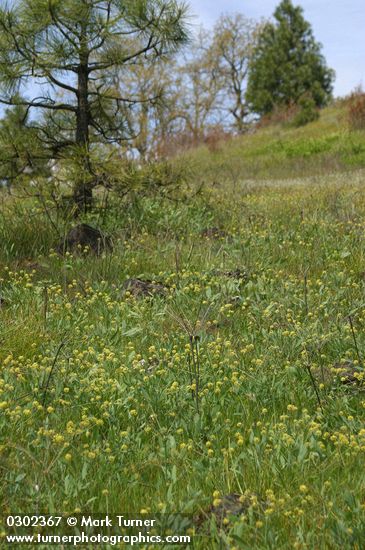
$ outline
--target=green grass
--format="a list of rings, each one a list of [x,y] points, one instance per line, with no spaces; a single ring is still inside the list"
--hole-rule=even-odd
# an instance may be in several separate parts
[[[292,151],[310,152],[308,162],[345,142],[339,132],[317,137],[313,134],[295,142],[283,132],[286,160],[278,176],[288,181],[232,182],[229,177],[184,203],[148,197],[122,207],[115,202],[104,220],[103,228],[114,235],[114,253],[97,258],[91,255],[59,257],[53,250],[58,236],[37,206],[6,200],[2,205],[0,277],[0,293],[6,302],[0,310],[1,335],[0,418],[0,477],[2,512],[70,513],[78,511],[139,514],[183,512],[195,516],[229,493],[256,495],[243,517],[233,518],[223,532],[212,528],[209,538],[197,530],[192,548],[295,549],[346,549],[363,547],[365,500],[364,472],[365,444],[365,395],[361,383],[346,385],[331,370],[334,364],[348,360],[357,365],[363,361],[365,346],[365,178],[361,171],[319,177],[308,169],[308,179],[292,182]],[[137,299],[122,292],[124,279],[136,276],[162,282],[169,287],[168,295]],[[282,154],[280,144],[271,136],[271,154],[267,130],[251,139],[250,158],[269,159],[273,166]],[[199,364],[199,399],[193,394],[191,338],[198,340],[194,358]],[[217,240],[202,238],[200,232],[215,225],[224,228],[228,236]],[[230,155],[228,144],[222,153],[195,152],[198,158]],[[245,278],[235,279],[224,273],[239,268],[246,272]],[[232,159],[238,154],[239,144],[231,144]],[[355,341],[348,317],[353,321]],[[314,386],[307,366],[315,376]]]
[[[210,149],[204,146],[189,152],[186,157],[195,164],[199,177],[203,182],[230,183],[235,184],[243,179],[265,179],[302,177],[310,175],[323,175],[333,172],[342,172],[363,167],[365,163],[365,131],[349,131],[346,119],[346,108],[342,103],[323,110],[320,119],[300,128],[292,128],[279,125],[269,126],[249,135],[233,139],[225,144],[220,142]]]

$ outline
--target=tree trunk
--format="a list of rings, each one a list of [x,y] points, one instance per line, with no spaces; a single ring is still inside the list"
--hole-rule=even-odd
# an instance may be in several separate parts
[[[78,88],[77,99],[78,101],[76,121],[76,134],[75,139],[79,154],[81,155],[80,172],[74,184],[74,191],[73,195],[75,204],[77,208],[78,213],[83,212],[87,212],[92,207],[92,195],[93,193],[92,176],[90,168],[89,147],[89,111],[88,88],[89,73],[88,68],[88,54],[80,54],[80,64],[78,68]]]

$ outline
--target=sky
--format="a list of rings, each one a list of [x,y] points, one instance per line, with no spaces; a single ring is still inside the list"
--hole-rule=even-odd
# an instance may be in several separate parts
[[[322,52],[326,58],[328,66],[335,70],[336,76],[334,91],[334,96],[345,96],[361,83],[365,89],[365,0],[303,0],[292,3],[303,6],[305,18],[311,23],[315,38],[324,45]],[[280,0],[189,0],[191,13],[195,16],[191,22],[198,26],[202,24],[206,27],[212,26],[221,13],[242,13],[246,16],[254,19],[267,18],[272,15]]]

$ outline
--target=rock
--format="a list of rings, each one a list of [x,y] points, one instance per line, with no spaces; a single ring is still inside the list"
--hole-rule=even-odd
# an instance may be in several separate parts
[[[214,515],[217,525],[222,526],[225,519],[233,516],[238,517],[247,512],[251,507],[262,513],[269,504],[253,493],[241,495],[232,492],[231,494],[225,495],[217,499],[219,502],[210,506],[211,507],[194,518],[194,522],[197,526],[201,526]]]
[[[166,295],[168,291],[168,287],[160,283],[149,280],[144,280],[136,278],[130,278],[125,281],[123,285],[123,290],[130,292],[133,296],[138,297],[142,297],[158,295]]]
[[[157,357],[154,357],[147,360],[143,359],[139,361],[139,367],[144,369],[146,375],[151,376],[156,368],[159,366],[159,361]]]
[[[242,297],[238,295],[235,295],[230,297],[227,303],[230,303],[233,307],[237,307],[241,305],[242,303]]]
[[[209,239],[224,239],[228,237],[229,237],[228,233],[224,230],[218,227],[209,227],[211,228],[206,228],[200,233],[201,237]]]
[[[58,244],[57,251],[62,254],[67,251],[72,252],[83,252],[86,248],[98,255],[102,253],[105,250],[111,250],[112,246],[110,237],[104,235],[101,231],[86,224],[82,223],[71,229],[63,240]]]
[[[238,268],[235,269],[226,271],[216,270],[213,273],[218,276],[230,278],[235,279],[241,281],[247,281],[249,276],[246,270]]]
[[[342,363],[338,363],[333,366],[333,371],[342,384],[348,385],[355,384],[359,384],[363,378],[363,373],[365,369],[357,367],[350,361],[346,361]]]
[[[360,385],[364,379],[364,369],[353,364],[353,361],[345,361],[341,363],[336,363],[330,367],[326,366],[313,369],[313,374],[317,381],[331,387],[334,383],[339,382],[344,385]]]
[[[237,268],[237,269],[229,271],[223,272],[223,273],[226,277],[241,280],[247,280],[248,276],[248,274],[245,270]]]
[[[240,495],[233,493],[225,496],[218,500],[222,501],[217,505],[212,505],[209,510],[210,513],[215,516],[220,524],[224,519],[226,517],[230,515],[238,516],[242,514],[248,507],[246,501],[242,502],[240,500]]]

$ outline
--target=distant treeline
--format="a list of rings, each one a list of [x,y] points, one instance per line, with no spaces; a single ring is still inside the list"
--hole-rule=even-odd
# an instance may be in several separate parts
[[[75,203],[86,209],[91,204],[93,188],[119,179],[120,159],[134,157],[149,160],[168,156],[178,147],[194,144],[215,135],[242,134],[256,121],[282,111],[290,112],[294,123],[300,125],[316,118],[319,110],[331,97],[334,74],[327,66],[309,23],[304,19],[302,9],[293,5],[291,0],[282,0],[270,21],[253,21],[242,14],[222,15],[211,30],[201,29],[192,36],[187,5],[176,0],[54,0],[48,2],[19,0],[8,5],[0,0],[0,101],[7,109],[0,125],[0,180],[6,183],[34,181],[38,177],[47,178],[47,185],[57,175],[73,185]]]

